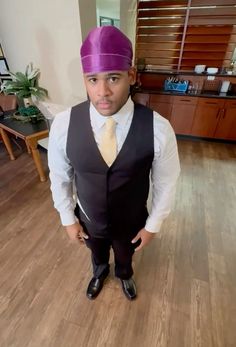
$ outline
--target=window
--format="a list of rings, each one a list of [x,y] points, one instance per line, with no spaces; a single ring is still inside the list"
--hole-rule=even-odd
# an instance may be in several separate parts
[[[117,19],[106,17],[100,16],[100,26],[105,26],[110,25],[115,26],[119,28],[120,26],[120,21]]]

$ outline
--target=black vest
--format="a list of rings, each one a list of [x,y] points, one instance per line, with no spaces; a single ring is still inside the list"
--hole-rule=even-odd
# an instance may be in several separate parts
[[[77,206],[76,211],[76,215],[85,227],[88,234],[94,237],[110,237],[116,239],[131,239],[140,229],[144,227],[148,215],[146,205],[149,189],[149,176],[154,154],[153,111],[139,104],[135,104],[133,119],[128,134],[122,147],[111,167],[108,167],[102,157],[95,141],[90,122],[89,107],[89,102],[87,101],[72,108],[71,113],[66,147],[67,155],[75,172],[75,181],[79,200],[85,213],[85,215]]]

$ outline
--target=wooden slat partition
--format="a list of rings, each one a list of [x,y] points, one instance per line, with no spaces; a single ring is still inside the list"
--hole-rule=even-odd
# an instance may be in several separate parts
[[[191,2],[188,22],[183,47],[183,51],[180,68],[192,70],[196,64],[206,64],[207,66],[224,67],[229,66],[236,43],[236,0],[212,0],[208,1],[198,0],[192,0]],[[144,1],[140,0],[138,3],[136,42],[136,61],[140,58],[145,58],[146,65],[150,65],[149,68],[167,68],[174,69],[179,65],[177,61],[180,56],[181,43],[183,39],[184,25],[186,14],[188,7],[188,1]],[[215,8],[209,7],[214,5]]]
[[[145,58],[147,65],[155,66],[155,68],[174,69],[178,67],[178,60],[180,53],[182,39],[186,12],[187,0],[183,1],[173,1],[139,1],[138,4],[137,27],[136,52],[136,58]]]

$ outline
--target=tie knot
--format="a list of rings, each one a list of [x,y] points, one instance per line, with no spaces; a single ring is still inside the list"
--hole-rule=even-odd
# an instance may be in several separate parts
[[[107,130],[107,131],[111,131],[115,129],[116,123],[116,122],[111,116],[109,117],[108,117],[106,121],[105,126]]]

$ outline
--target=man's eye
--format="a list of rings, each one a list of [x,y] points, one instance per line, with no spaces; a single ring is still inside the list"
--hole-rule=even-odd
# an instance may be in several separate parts
[[[95,84],[97,80],[96,78],[90,78],[89,81],[90,83]]]
[[[113,83],[117,82],[118,81],[118,77],[114,76],[111,76],[109,79],[110,82]]]

